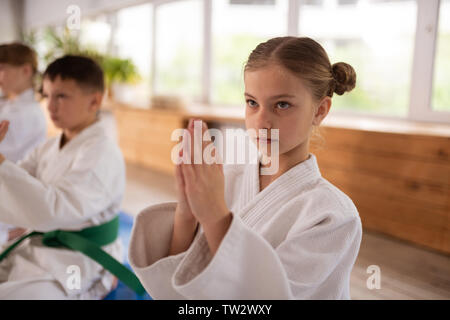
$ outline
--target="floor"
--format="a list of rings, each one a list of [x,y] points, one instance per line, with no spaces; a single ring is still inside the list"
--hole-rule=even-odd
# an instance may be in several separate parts
[[[403,300],[418,299],[450,299],[450,257],[412,245],[408,243],[377,233],[364,230],[360,251],[351,276],[351,293],[352,299],[365,299],[369,300],[378,299],[399,299]],[[170,176],[147,169],[132,165],[127,165],[127,186],[123,204],[123,210],[128,213],[136,215],[144,208],[152,204],[175,200],[175,191],[174,182]],[[374,265],[379,267],[380,275],[379,288],[368,289],[368,279],[374,277],[372,271],[368,273],[368,267]]]

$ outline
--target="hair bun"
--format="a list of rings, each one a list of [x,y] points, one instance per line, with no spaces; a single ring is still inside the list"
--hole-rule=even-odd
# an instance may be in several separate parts
[[[342,62],[332,64],[332,73],[336,83],[334,91],[336,94],[341,95],[354,89],[356,82],[356,73],[352,66],[346,63]]]

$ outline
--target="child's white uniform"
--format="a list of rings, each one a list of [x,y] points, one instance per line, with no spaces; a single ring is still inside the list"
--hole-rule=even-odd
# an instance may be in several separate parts
[[[0,103],[0,121],[7,120],[10,122],[9,129],[4,139],[0,144],[0,153],[13,162],[24,159],[27,154],[46,140],[47,130],[46,120],[39,104],[34,98],[34,93],[32,89],[28,89],[23,92],[13,100],[2,100]],[[8,238],[8,230],[14,227],[0,222],[0,245],[4,244]]]
[[[0,166],[0,221],[10,224],[43,232],[59,229],[70,230],[78,230],[110,221],[119,212],[125,184],[125,168],[122,155],[116,143],[111,140],[100,123],[96,122],[81,132],[60,149],[61,136],[50,139],[43,145],[35,150],[23,161],[16,165],[7,160]],[[35,236],[24,241],[20,246],[13,250],[7,258],[0,263],[0,299],[35,298],[75,299],[80,298],[95,299],[102,298],[110,291],[114,277],[96,262],[81,253],[64,249],[43,246],[41,236]],[[113,243],[102,248],[119,261],[122,261],[122,246],[119,238]],[[67,285],[73,275],[72,265],[78,266],[81,273],[81,289],[77,290]]]
[[[173,226],[173,220],[176,203],[167,203],[151,206],[138,215],[133,229],[129,252],[130,262],[141,282],[152,297],[158,299],[349,299],[350,274],[360,248],[362,229],[358,212],[351,199],[321,176],[314,153],[308,159],[292,168],[259,193],[259,164],[224,165],[226,202],[233,215],[232,223],[213,258],[210,253],[204,234],[200,229],[188,251],[172,256],[168,256]]]
[[[4,139],[0,145],[0,152],[9,160],[15,162],[24,159],[27,154],[45,141],[47,134],[47,128],[45,116],[39,104],[34,98],[34,93],[32,89],[28,89],[23,92],[13,100],[5,100],[0,103],[0,121],[7,120],[10,122],[8,131]]]

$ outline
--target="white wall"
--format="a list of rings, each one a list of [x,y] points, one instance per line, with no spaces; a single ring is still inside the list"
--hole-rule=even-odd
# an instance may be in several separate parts
[[[20,33],[22,21],[22,0],[0,0],[0,43],[9,42],[15,41],[20,39]]]
[[[64,25],[66,20],[69,16],[66,9],[71,5],[77,5],[81,10],[81,16],[85,15],[87,16],[94,15],[103,11],[119,9],[120,8],[139,3],[149,2],[149,0],[24,0],[24,17],[23,22],[26,29],[48,25]]]

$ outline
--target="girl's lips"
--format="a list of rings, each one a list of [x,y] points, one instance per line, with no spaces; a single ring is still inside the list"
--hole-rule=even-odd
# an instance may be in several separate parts
[[[267,143],[271,143],[271,139],[259,138],[256,139],[259,141],[266,142]]]

